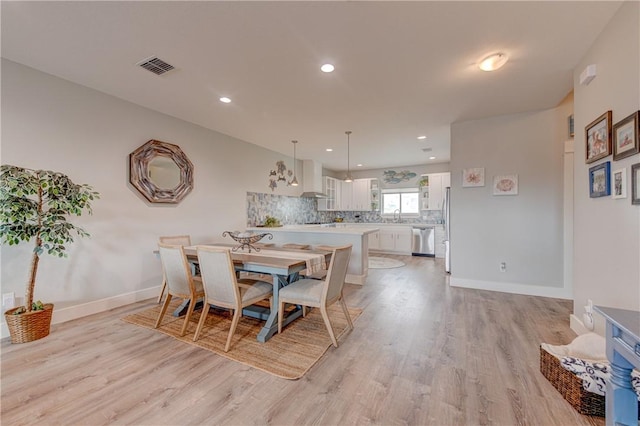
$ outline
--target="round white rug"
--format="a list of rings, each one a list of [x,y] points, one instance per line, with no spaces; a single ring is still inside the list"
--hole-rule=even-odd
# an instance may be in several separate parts
[[[371,269],[379,269],[396,268],[400,267],[405,266],[404,262],[395,259],[380,257],[375,257],[369,256],[368,261],[368,267]]]

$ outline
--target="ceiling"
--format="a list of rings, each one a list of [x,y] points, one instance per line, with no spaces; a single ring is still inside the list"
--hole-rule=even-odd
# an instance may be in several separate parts
[[[573,69],[622,2],[617,1],[471,2],[330,2],[186,2],[2,1],[2,57],[292,157],[292,139],[298,140],[297,158],[319,160],[328,170],[346,170],[346,130],[350,130],[350,169],[361,163],[365,169],[415,165],[449,161],[450,123],[492,116],[555,107],[573,88]],[[480,71],[475,64],[483,57],[497,51],[508,53],[510,60],[502,69],[491,73]],[[160,77],[135,64],[154,55],[176,67]],[[336,70],[328,75],[318,69],[324,62],[334,63]],[[227,95],[233,102],[224,105],[217,99]]]

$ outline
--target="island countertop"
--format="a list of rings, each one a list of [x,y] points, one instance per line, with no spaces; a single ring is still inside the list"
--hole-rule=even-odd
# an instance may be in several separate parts
[[[312,225],[285,225],[281,227],[250,227],[246,230],[263,233],[267,232],[275,234],[278,233],[303,233],[326,234],[355,235],[364,236],[379,231],[379,228],[374,226],[369,227],[357,226],[335,226]]]

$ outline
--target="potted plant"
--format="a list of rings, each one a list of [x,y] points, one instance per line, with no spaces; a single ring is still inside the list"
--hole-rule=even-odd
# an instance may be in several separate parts
[[[36,170],[3,164],[0,168],[0,241],[5,244],[14,245],[31,240],[35,242],[31,260],[29,279],[27,283],[25,295],[25,305],[5,311],[5,317],[11,336],[12,343],[23,343],[39,339],[49,334],[53,304],[43,304],[39,301],[34,302],[34,291],[39,260],[44,253],[59,257],[67,257],[66,244],[73,241],[74,234],[84,237],[89,236],[87,232],[67,221],[67,217],[71,215],[80,216],[84,210],[91,214],[91,202],[100,196],[90,185],[73,183],[69,177],[61,173],[45,170]]]

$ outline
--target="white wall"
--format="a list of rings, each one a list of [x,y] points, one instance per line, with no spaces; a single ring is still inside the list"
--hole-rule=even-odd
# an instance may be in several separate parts
[[[81,217],[74,221],[93,235],[88,239],[79,239],[70,247],[68,259],[42,258],[39,267],[35,298],[55,303],[54,321],[71,318],[80,312],[88,313],[140,298],[153,296],[160,281],[160,264],[153,252],[159,235],[190,234],[195,243],[220,240],[223,230],[245,229],[246,220],[246,191],[271,192],[267,185],[269,173],[279,159],[291,165],[291,158],[201,127],[156,112],[3,59],[2,66],[2,163],[34,168],[44,168],[67,173],[75,182],[91,184],[103,197],[94,203],[94,215]],[[194,189],[179,205],[151,205],[128,183],[128,154],[152,138],[179,145],[194,164]],[[2,248],[2,293],[13,291],[22,298],[29,267],[31,244]],[[300,187],[278,187],[273,194],[300,195]]]
[[[452,124],[451,173],[451,285],[534,295],[569,298],[563,282],[563,143],[567,138],[567,105],[561,108],[503,116]],[[494,175],[518,174],[519,192],[514,196],[493,196],[492,185]],[[474,167],[485,167],[485,187],[462,188],[462,169]],[[500,262],[506,262],[506,272],[499,272]]]
[[[631,181],[631,165],[640,162],[640,154],[615,162],[611,156],[591,164],[585,164],[585,150],[584,129],[586,125],[608,110],[612,111],[614,124],[640,108],[640,3],[634,1],[624,3],[574,70],[575,124],[576,128],[574,173],[575,193],[574,312],[580,320],[588,299],[593,299],[593,304],[640,311],[640,206],[631,205],[630,195],[626,199],[590,198],[588,180],[589,167],[610,160],[612,170],[627,169],[627,186]],[[580,85],[579,75],[589,63],[597,66],[597,76],[588,86]],[[600,315],[595,315],[597,330],[602,331],[603,321]],[[630,185],[627,189],[630,194]]]

